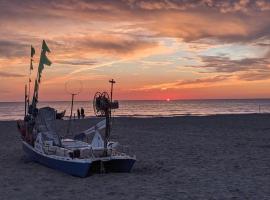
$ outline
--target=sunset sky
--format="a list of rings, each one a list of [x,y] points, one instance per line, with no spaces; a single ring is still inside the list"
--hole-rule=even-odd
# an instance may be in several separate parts
[[[32,80],[36,74],[42,39],[46,40],[51,52],[48,57],[52,62],[52,66],[46,66],[43,72],[40,91],[40,100],[66,100],[70,98],[65,89],[65,83],[71,79],[80,79],[83,84],[83,90],[77,98],[81,100],[90,100],[96,91],[109,90],[108,80],[114,78],[116,82],[115,99],[198,99],[221,98],[270,98],[270,0],[248,0],[227,1],[203,0],[158,0],[154,1],[140,0],[61,0],[57,1],[49,0],[22,1],[18,0],[0,0],[0,101],[23,101],[24,85],[28,79],[30,56],[30,45],[34,46],[36,50]]]

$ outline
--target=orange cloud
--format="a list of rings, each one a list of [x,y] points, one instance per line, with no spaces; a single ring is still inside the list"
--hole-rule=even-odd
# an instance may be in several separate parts
[[[131,90],[138,91],[143,91],[159,89],[160,90],[174,89],[185,88],[192,88],[196,87],[197,88],[208,87],[214,85],[220,84],[222,81],[222,85],[223,84],[229,80],[230,76],[228,75],[218,75],[218,76],[202,78],[198,78],[193,80],[181,80],[173,82],[167,83],[156,84],[148,85],[142,87],[137,89],[133,89]]]
[[[89,35],[81,37],[80,36],[66,37],[62,39],[58,38],[63,42],[63,45],[55,45],[55,48],[60,48],[63,54],[69,54],[70,56],[77,57],[87,56],[90,54],[94,54],[94,56],[101,55],[106,55],[112,57],[132,57],[141,56],[144,54],[148,55],[152,52],[157,52],[157,50],[161,50],[162,48],[157,41],[151,40],[145,40],[140,38],[136,38],[128,37],[124,35],[96,34],[98,35]]]

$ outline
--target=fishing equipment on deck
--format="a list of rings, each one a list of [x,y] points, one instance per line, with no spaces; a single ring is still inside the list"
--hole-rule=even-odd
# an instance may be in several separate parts
[[[113,85],[115,82],[113,79],[109,82],[113,84],[111,84],[111,98],[107,92],[102,92],[104,93],[97,92],[94,97],[93,104],[94,111],[97,117],[105,117],[106,126],[105,130],[104,147],[104,155],[107,155],[107,147],[110,135],[111,129],[111,112],[113,109],[117,109],[119,108],[119,104],[118,101],[113,101],[112,98],[113,89]]]

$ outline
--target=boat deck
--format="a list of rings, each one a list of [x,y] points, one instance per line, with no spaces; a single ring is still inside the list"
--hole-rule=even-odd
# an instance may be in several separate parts
[[[87,148],[91,147],[90,146],[88,143],[80,141],[78,141],[70,139],[62,139],[61,142],[62,142],[62,146],[65,148],[70,149]]]

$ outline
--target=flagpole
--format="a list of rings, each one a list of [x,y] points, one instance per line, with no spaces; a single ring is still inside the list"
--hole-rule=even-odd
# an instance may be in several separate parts
[[[34,91],[33,93],[32,106],[34,110],[36,107],[37,99],[37,95],[39,87],[40,73],[41,73],[40,68],[40,66],[42,62],[42,57],[44,53],[44,51],[42,48],[40,57],[39,66],[37,72],[37,77],[35,81]]]
[[[71,110],[69,120],[67,131],[68,136],[69,135],[71,126],[71,121],[73,112],[74,98],[74,96],[77,94],[72,93],[71,96],[72,94],[71,106]]]
[[[33,46],[31,45],[30,61],[29,75],[28,86],[28,98],[27,102],[28,104],[28,108],[29,110],[30,98],[31,83],[31,72],[33,69],[33,57],[35,54],[35,50]]]
[[[28,99],[27,94],[27,84],[25,84],[25,100],[24,98],[25,102],[25,116],[26,118],[27,110],[27,97]]]
[[[31,87],[30,89],[31,85],[31,69],[32,71],[31,67],[32,61],[32,57],[31,60],[29,74],[28,87],[28,94],[27,105],[29,109],[30,98],[29,100],[30,96],[30,91]]]

